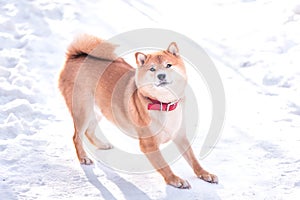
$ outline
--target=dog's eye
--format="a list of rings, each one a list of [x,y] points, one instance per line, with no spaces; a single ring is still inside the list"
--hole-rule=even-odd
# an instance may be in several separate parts
[[[172,65],[173,64],[168,64],[167,63],[166,68],[170,68]]]
[[[153,67],[152,66],[149,70],[152,72],[156,71],[157,70]]]

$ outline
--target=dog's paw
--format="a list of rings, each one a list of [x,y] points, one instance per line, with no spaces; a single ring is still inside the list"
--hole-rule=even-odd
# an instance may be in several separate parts
[[[204,170],[203,170],[198,174],[198,178],[199,178],[207,182],[212,183],[218,184],[218,177],[215,175],[208,172]]]
[[[111,149],[114,147],[109,143],[104,143],[98,146],[99,151],[100,150],[106,150]]]
[[[172,177],[167,179],[166,182],[168,184],[177,188],[182,189],[190,189],[191,187],[191,186],[188,181],[182,179],[174,175]]]
[[[79,158],[80,163],[84,165],[92,165],[93,163],[93,161],[89,158],[86,156],[85,157]]]

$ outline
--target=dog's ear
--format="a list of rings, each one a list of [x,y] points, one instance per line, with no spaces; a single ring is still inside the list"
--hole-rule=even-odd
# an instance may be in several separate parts
[[[174,42],[172,42],[169,46],[167,50],[167,51],[175,56],[178,56],[179,54],[179,50],[177,44]]]
[[[140,52],[136,52],[138,53],[135,53],[136,62],[138,66],[143,66],[146,60],[147,56],[144,54]]]

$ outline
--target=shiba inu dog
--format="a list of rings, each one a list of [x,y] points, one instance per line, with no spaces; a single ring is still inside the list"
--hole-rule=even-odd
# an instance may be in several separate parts
[[[163,177],[166,183],[178,188],[190,188],[188,181],[180,178],[174,174],[162,155],[159,148],[160,144],[173,140],[177,147],[194,171],[197,177],[211,183],[218,183],[218,178],[201,167],[194,154],[190,144],[186,136],[183,116],[184,102],[184,93],[187,82],[186,70],[183,61],[180,56],[177,44],[173,41],[166,50],[146,54],[139,52],[135,53],[137,68],[130,66],[124,59],[116,57],[114,50],[115,46],[94,36],[84,35],[73,42],[69,47],[67,52],[66,61],[59,78],[59,87],[73,118],[75,133],[73,139],[78,157],[81,164],[93,164],[92,160],[88,157],[83,147],[82,138],[85,135],[89,141],[99,149],[109,149],[113,147],[95,136],[95,129],[101,117],[97,116],[94,111],[95,106],[99,108],[101,114],[120,128],[125,130],[131,136],[139,139],[140,148],[153,166]]]

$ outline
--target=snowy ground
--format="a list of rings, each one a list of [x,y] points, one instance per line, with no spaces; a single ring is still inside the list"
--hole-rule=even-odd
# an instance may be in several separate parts
[[[41,0],[19,1],[7,0],[0,2],[0,156],[0,199],[167,199],[297,199],[300,195],[300,133],[300,39],[300,3],[295,1],[255,0],[184,1],[181,5],[170,1],[154,1],[150,4],[146,1],[129,0],[99,1],[68,0],[60,1]],[[159,174],[134,175],[119,173],[98,164],[88,167],[79,165],[72,142],[73,127],[64,103],[57,89],[57,76],[64,61],[64,51],[77,33],[85,32],[108,38],[125,31],[146,27],[165,28],[182,33],[200,44],[208,53],[215,62],[223,81],[227,99],[227,117],[221,139],[214,150],[208,157],[201,161],[206,168],[217,174],[220,180],[220,185],[211,185],[195,178],[185,161],[181,159],[171,166],[177,174],[189,180],[192,186],[191,190],[179,190],[165,185]],[[200,136],[193,145],[195,151],[200,152]]]

